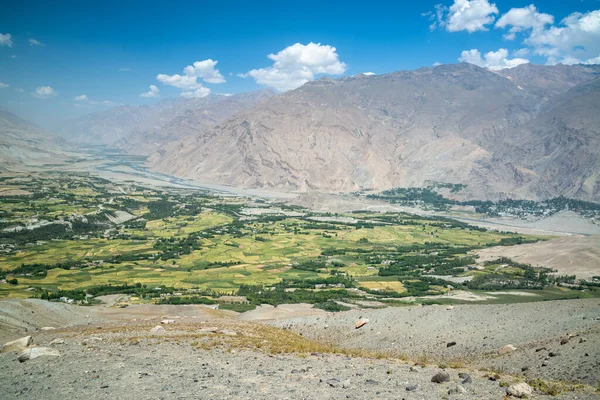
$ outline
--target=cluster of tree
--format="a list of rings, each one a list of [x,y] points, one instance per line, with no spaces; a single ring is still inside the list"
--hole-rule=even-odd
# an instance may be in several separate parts
[[[502,268],[498,268],[493,272],[488,272],[484,274],[477,274],[471,281],[463,283],[468,289],[482,290],[521,289],[527,289],[540,290],[550,286],[560,285],[562,283],[576,284],[576,276],[563,276],[550,274],[554,271],[547,268],[535,268],[529,264],[515,262],[512,259],[505,257],[498,258],[500,259],[485,262],[484,265],[488,266],[495,265],[499,266],[504,265],[512,267],[513,270],[509,271]],[[514,271],[515,268],[521,271],[516,273]]]
[[[164,199],[147,202],[146,205],[149,211],[143,217],[148,220],[154,220],[167,218],[173,216],[175,211],[176,203],[167,200],[163,198]]]
[[[191,235],[184,238],[177,238],[173,237],[167,238],[160,238],[154,243],[153,248],[162,252],[160,259],[164,261],[171,259],[178,258],[182,255],[189,254],[194,250],[200,250],[202,247],[200,242],[196,236]]]
[[[351,309],[351,308],[340,304],[334,301],[329,300],[329,301],[314,304],[313,308],[316,308],[324,310],[330,312],[338,312],[347,311]]]
[[[311,260],[307,261],[304,261],[293,265],[293,268],[296,269],[300,270],[317,272],[318,271],[327,268],[327,264],[323,261]]]
[[[460,201],[449,199],[436,192],[434,187],[424,188],[396,188],[384,191],[379,194],[370,194],[366,197],[379,199],[393,203],[399,203],[407,205],[415,205],[426,204],[437,210],[443,211],[448,210],[451,205],[473,206],[476,212],[492,216],[498,216],[504,213],[522,217],[530,215],[540,216],[553,214],[566,209],[575,211],[585,216],[592,217],[600,215],[600,204],[567,198],[562,196],[539,202],[528,200],[518,200],[508,199],[495,202],[478,200]],[[463,189],[464,185],[454,185],[450,188],[453,193]]]
[[[474,256],[454,258],[454,252],[460,251],[456,249],[448,249],[437,254],[427,254],[405,255],[396,260],[392,261],[388,266],[379,268],[378,276],[391,276],[400,275],[410,271],[427,269],[428,270],[433,269],[434,274],[443,275],[452,275],[464,272],[463,267],[475,262]],[[460,249],[461,252],[465,250],[466,249]]]
[[[163,297],[158,300],[155,304],[170,304],[175,305],[196,304],[203,304],[210,305],[217,304],[217,301],[206,297],[196,296],[169,296],[167,297]]]
[[[79,261],[68,260],[63,262],[52,264],[35,263],[31,264],[25,264],[23,263],[18,267],[10,271],[3,272],[4,275],[9,274],[13,276],[40,276],[44,277],[47,275],[47,271],[58,268],[68,270],[72,268],[81,267],[85,265],[85,262]]]
[[[337,285],[344,285],[345,288],[350,288],[355,287],[355,282],[353,278],[343,275],[334,275],[322,278],[306,279],[284,279],[280,282],[275,285],[275,287],[288,288],[315,289],[317,285],[328,285],[332,286]]]
[[[138,282],[132,285],[125,284],[119,285],[114,285],[110,284],[93,286],[85,289],[65,290],[44,290],[40,296],[41,299],[50,300],[56,300],[64,297],[78,301],[82,301],[87,299],[88,295],[93,297],[114,294],[128,294],[143,298],[156,298],[163,294],[172,294],[176,288],[163,286],[149,288],[146,284],[142,284]]]
[[[291,291],[287,291],[282,287],[278,287],[266,288],[261,285],[254,286],[252,285],[241,285],[237,293],[237,295],[246,297],[251,304],[269,304],[275,306],[288,303],[311,303],[309,304],[322,303],[331,300],[339,300],[355,296],[344,289],[338,289],[317,291],[301,289]]]

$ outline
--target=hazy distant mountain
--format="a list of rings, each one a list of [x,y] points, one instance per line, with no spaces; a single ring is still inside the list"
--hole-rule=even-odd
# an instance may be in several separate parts
[[[228,96],[218,95],[210,95],[204,98],[196,99],[182,99],[176,102],[176,106],[152,126],[148,124],[141,124],[122,139],[116,142],[116,146],[130,153],[143,154],[153,154],[160,146],[211,127],[222,121],[275,95],[271,90],[259,91]]]
[[[9,112],[0,110],[0,171],[13,171],[22,170],[28,166],[37,166],[45,164],[56,164],[67,159],[68,155],[59,145],[56,138],[44,132],[36,126]]]
[[[139,106],[118,106],[108,110],[87,115],[71,121],[65,125],[62,133],[72,141],[84,144],[99,144],[119,147],[124,150],[141,154],[154,152],[157,147],[170,141],[178,139],[185,135],[212,126],[218,122],[273,95],[272,91],[260,91],[231,96],[214,94],[201,98],[180,98],[161,101],[155,104]],[[196,127],[192,131],[190,127]]]
[[[212,128],[203,130],[162,147],[150,160],[151,166],[165,172],[197,180],[250,187],[273,187],[300,190],[344,191],[405,186],[424,186],[427,181],[468,184],[463,196],[482,198],[496,198],[514,195],[531,198],[562,194],[597,200],[598,169],[597,125],[589,114],[600,111],[600,101],[596,90],[586,88],[585,82],[592,82],[600,71],[597,67],[579,66],[521,66],[508,71],[494,72],[468,64],[458,64],[373,76],[358,76],[336,80],[324,78],[278,96],[240,113]],[[586,157],[585,162],[569,159]],[[582,139],[579,145],[571,141]]]

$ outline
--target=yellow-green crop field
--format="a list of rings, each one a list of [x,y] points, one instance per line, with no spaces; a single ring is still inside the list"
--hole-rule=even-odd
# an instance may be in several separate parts
[[[405,292],[405,285],[395,276],[378,276],[379,270],[391,262],[421,255],[432,257],[439,253],[449,254],[439,259],[450,261],[471,249],[497,245],[504,239],[538,240],[542,238],[483,230],[463,224],[405,214],[388,214],[366,213],[343,215],[365,223],[317,222],[307,219],[313,214],[306,209],[302,217],[287,217],[282,213],[242,217],[241,208],[254,200],[242,198],[230,198],[146,189],[124,184],[119,185],[91,177],[62,175],[51,179],[39,175],[30,179],[5,179],[0,186],[1,191],[20,190],[32,192],[34,196],[8,196],[2,203],[1,214],[3,233],[0,239],[0,271],[7,280],[18,279],[16,284],[0,283],[0,297],[26,297],[32,294],[26,289],[71,290],[101,285],[139,284],[180,288],[197,288],[229,293],[234,292],[242,285],[273,285],[283,280],[303,280],[327,277],[337,272],[357,279],[360,285],[369,290]],[[58,221],[64,224],[41,229],[10,231],[14,226],[26,226],[33,218],[37,221]],[[109,223],[105,215],[125,210],[134,219],[119,224]],[[304,269],[300,264],[318,260],[324,267]],[[454,254],[448,249],[463,249]]]

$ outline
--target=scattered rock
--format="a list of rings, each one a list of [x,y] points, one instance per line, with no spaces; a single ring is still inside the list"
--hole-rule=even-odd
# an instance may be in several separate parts
[[[511,344],[509,344],[502,347],[498,350],[498,354],[503,355],[503,354],[507,354],[516,350],[517,350],[517,348]]]
[[[448,348],[449,347],[455,346],[457,343],[454,341],[447,343],[446,347]]]
[[[60,356],[60,354],[57,350],[45,347],[30,347],[21,353],[17,358],[19,362],[23,362],[37,358],[43,356]]]
[[[466,393],[466,389],[463,387],[459,385],[456,386],[448,390],[448,394],[462,394]]]
[[[4,353],[9,352],[20,352],[24,350],[33,344],[33,339],[31,336],[27,336],[4,344],[0,352]]]
[[[84,345],[87,345],[88,343],[95,342],[101,342],[103,339],[99,337],[95,337],[94,336],[87,338],[82,341],[83,346]]]
[[[437,383],[441,383],[450,381],[450,377],[448,373],[443,371],[440,371],[431,378],[431,382]]]
[[[327,384],[331,387],[335,388],[339,386],[340,384],[340,380],[336,378],[329,378],[325,380],[321,380],[321,382],[325,382]]]
[[[523,382],[513,385],[511,385],[507,390],[507,394],[511,396],[521,398],[526,397],[530,397],[533,392],[533,390],[527,383]]]
[[[58,338],[56,338],[50,342],[50,345],[60,345],[65,344],[65,343],[64,339]]]
[[[218,333],[229,336],[237,336],[238,334],[237,332],[230,330],[222,329],[224,330],[219,330]]]
[[[407,391],[416,391],[418,389],[418,385],[407,385],[405,389]]]
[[[566,337],[562,337],[560,341],[560,344],[563,345],[567,344],[570,341],[571,337],[569,336],[564,336]]]
[[[368,319],[359,319],[355,324],[355,329],[358,329],[366,325],[369,321]]]
[[[446,307],[446,310],[451,310],[455,307],[452,305],[450,305]]]
[[[203,327],[205,328],[200,328],[199,331],[201,333],[215,333],[219,332],[219,328],[217,327]]]
[[[549,357],[554,357],[559,356],[559,353],[555,352],[551,352],[547,355],[549,355]]]
[[[469,375],[467,375],[461,382],[461,384],[469,384],[473,382],[472,379],[473,378]]]
[[[175,320],[171,319],[164,319],[159,322],[163,325],[175,324],[176,322]]]
[[[44,331],[49,331],[56,330],[56,328],[54,327],[43,327],[39,330]]]
[[[368,378],[365,382],[365,384],[373,385],[377,385],[380,383],[375,380],[369,379]]]
[[[165,332],[165,329],[160,325],[158,325],[154,327],[149,331],[153,333],[161,332]]]

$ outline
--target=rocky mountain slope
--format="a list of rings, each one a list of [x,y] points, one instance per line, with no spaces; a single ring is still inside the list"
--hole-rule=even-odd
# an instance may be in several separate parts
[[[63,134],[72,141],[84,144],[99,144],[118,147],[127,152],[138,154],[149,154],[155,151],[159,146],[192,133],[206,129],[229,117],[274,95],[270,90],[238,94],[231,96],[214,94],[201,98],[180,98],[161,101],[155,104],[139,106],[118,106],[102,112],[93,113],[69,122],[63,129]]]
[[[544,104],[537,116],[522,126],[509,130],[502,138],[502,144],[495,152],[491,167],[503,164],[508,160],[516,166],[517,172],[514,176],[515,188],[524,195],[531,192],[543,197],[550,197],[557,194],[575,198],[600,201],[600,133],[600,78],[591,82],[580,85],[553,97]]]
[[[37,166],[45,164],[57,164],[69,158],[69,154],[63,148],[64,144],[58,139],[43,131],[34,125],[9,112],[0,110],[0,171],[20,171],[30,166]]]
[[[305,191],[348,191],[425,185],[430,181],[467,184],[462,197],[489,199],[512,197],[539,198],[563,194],[589,200],[598,200],[598,153],[593,146],[597,137],[590,110],[600,110],[600,98],[593,82],[600,71],[596,66],[523,66],[497,73],[468,64],[458,64],[373,76],[358,76],[336,80],[325,78],[307,84],[240,113],[212,128],[203,130],[166,145],[150,157],[150,166],[161,171],[196,180],[248,187],[278,188]],[[567,119],[571,133],[578,129],[581,139],[578,145],[562,135]]]

